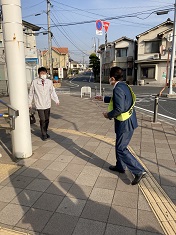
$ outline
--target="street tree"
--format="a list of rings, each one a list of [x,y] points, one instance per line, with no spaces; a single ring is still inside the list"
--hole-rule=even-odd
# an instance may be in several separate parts
[[[97,81],[98,77],[98,76],[100,73],[100,61],[98,57],[97,57],[95,53],[92,53],[89,57],[89,67],[92,68],[94,76],[94,81]]]

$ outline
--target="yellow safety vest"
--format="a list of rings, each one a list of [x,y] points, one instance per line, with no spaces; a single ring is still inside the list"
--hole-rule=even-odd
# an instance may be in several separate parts
[[[132,89],[131,87],[127,85],[129,88],[132,96],[133,102],[133,103],[129,110],[123,113],[122,113],[115,118],[120,121],[124,121],[130,118],[133,112],[133,110],[136,100],[136,96],[132,90]],[[113,109],[113,97],[112,97],[108,106],[108,112],[111,112]]]

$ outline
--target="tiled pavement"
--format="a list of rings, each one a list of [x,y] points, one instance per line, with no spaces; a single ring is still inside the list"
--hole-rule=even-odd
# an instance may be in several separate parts
[[[74,95],[59,94],[61,105],[59,107],[52,105],[50,127],[49,133],[52,138],[44,143],[40,138],[39,123],[32,125],[32,135],[33,155],[27,159],[15,161],[10,155],[11,145],[10,136],[1,129],[1,146],[0,151],[3,155],[0,159],[1,169],[4,164],[17,165],[22,167],[13,173],[9,169],[9,176],[0,182],[0,226],[23,232],[29,232],[29,234],[78,235],[149,235],[164,234],[160,225],[139,187],[140,186],[131,186],[130,183],[133,177],[128,170],[125,174],[117,174],[109,171],[108,166],[115,163],[115,154],[113,142],[115,136],[113,126],[113,122],[103,118],[102,111],[107,109],[105,104],[94,102],[88,99],[82,99],[78,96]],[[149,170],[173,202],[176,203],[176,169],[175,165],[176,157],[176,127],[163,122],[155,124],[151,122],[152,118],[137,112],[139,126],[136,130],[130,144],[132,148]],[[8,100],[7,97],[2,100]]]

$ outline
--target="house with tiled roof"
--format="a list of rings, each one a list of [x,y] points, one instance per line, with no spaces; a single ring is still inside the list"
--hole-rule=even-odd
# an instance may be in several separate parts
[[[69,61],[69,57],[68,48],[66,47],[52,47],[52,53],[53,71],[53,76],[58,76],[58,68],[63,68],[64,76],[65,77],[67,76]],[[42,66],[46,67],[48,70],[49,72],[49,55],[48,50],[44,50],[43,52],[42,50],[42,59],[41,57],[42,62]]]
[[[153,84],[164,85],[168,82],[169,76],[169,72],[171,51],[173,34],[173,22],[168,18],[167,20],[160,24],[136,36],[137,40],[138,50],[137,55],[137,59],[135,62],[137,66],[137,73],[138,83],[147,84]],[[176,69],[174,69],[174,79],[176,83]]]
[[[106,46],[106,50],[105,51],[105,46],[104,44],[100,45],[99,49],[101,50],[102,64],[102,80],[107,81],[108,81],[109,77],[110,68],[114,66],[118,66],[122,68],[123,70],[123,76],[124,80],[130,84],[134,84],[135,72],[134,66],[135,56],[135,45],[136,45],[134,40],[124,36],[121,37],[112,42],[108,42]]]

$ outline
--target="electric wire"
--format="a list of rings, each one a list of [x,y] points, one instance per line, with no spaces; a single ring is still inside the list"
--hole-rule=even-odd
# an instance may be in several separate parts
[[[44,13],[47,13],[44,11],[37,13],[25,16],[21,17],[24,19],[24,18],[28,18],[32,16],[36,16],[41,15]]]
[[[115,20],[127,18],[133,18],[138,17],[138,19],[140,15],[149,14],[150,14],[150,15],[158,12],[159,11],[173,11],[174,9],[174,7],[166,8],[161,8],[159,7],[157,8],[144,11],[137,12],[129,14],[116,16],[110,17],[106,17],[102,19],[99,19],[103,21],[110,20]],[[94,23],[97,20],[90,20],[88,21],[75,22],[67,23],[63,23],[51,25],[51,27],[62,26],[68,26],[82,24]],[[45,24],[37,24],[40,25],[47,25]],[[142,21],[144,18],[142,19],[141,17]]]
[[[25,9],[29,9],[37,6],[43,3],[44,2],[46,1],[44,0],[34,5],[23,8],[25,11]]]
[[[110,20],[108,21],[112,20],[116,20],[126,18],[138,18],[140,19],[139,17],[138,15],[130,14],[132,15],[128,14],[130,15],[124,15],[113,17],[108,17],[103,19],[99,19],[103,21]],[[63,26],[79,25],[84,24],[95,23],[96,20],[90,20],[88,21],[76,22],[68,23],[64,23],[56,25],[53,26],[53,24],[51,27],[61,26],[65,27]],[[175,9],[173,8],[171,8],[166,10],[171,11]],[[150,15],[156,13],[156,11],[154,11],[150,13]],[[146,18],[141,18],[141,19],[145,19]],[[142,13],[138,14],[140,15]],[[148,17],[149,16],[145,17],[148,18]]]
[[[67,38],[68,41],[76,48],[84,54],[84,55],[89,56],[89,55],[79,48],[78,49],[77,44],[76,46],[74,42],[73,44],[73,42],[66,34],[68,33],[65,32],[64,34],[63,31],[60,30],[58,26],[56,26],[56,27],[62,35],[66,38]],[[53,19],[50,20],[55,24],[55,21],[54,23]]]
[[[95,15],[97,15],[105,17],[106,16],[102,15],[90,12],[90,11],[74,7],[60,2],[58,2],[54,0],[52,1],[59,5],[63,5],[73,9],[81,11]],[[135,6],[131,7],[122,7],[114,8],[110,8],[111,10],[114,9],[112,10],[119,9],[117,10],[121,9],[125,9],[125,10],[129,8],[129,9],[133,8],[137,9],[136,8]],[[95,9],[88,9],[91,10],[97,10],[95,11],[102,9],[100,10],[105,9],[107,10],[109,8],[97,8]],[[173,4],[168,4],[170,5],[164,6],[162,7],[167,7],[172,6],[173,8]],[[149,7],[155,7],[153,6],[146,6]],[[157,9],[159,8],[155,8],[155,10]],[[144,6],[142,7],[147,7],[145,6]]]
[[[126,22],[132,24],[140,25],[141,27],[141,25],[145,26],[149,27],[147,26],[152,27],[151,25],[142,23],[141,22],[139,23],[140,22],[127,21],[123,19],[123,23],[124,22]],[[60,10],[54,10],[52,11],[56,11],[63,12],[61,10],[65,10],[64,11],[66,10],[62,8],[60,8]],[[75,14],[78,15],[84,16],[83,15],[76,12]],[[53,5],[53,9],[54,8],[58,6]],[[101,15],[97,15],[100,16],[105,17],[107,16]],[[65,11],[70,11],[68,10],[67,10]],[[122,20],[118,19],[121,21],[122,21]],[[90,18],[89,15],[88,17]]]
[[[53,12],[51,13],[57,22],[59,23],[58,19],[56,17]],[[72,38],[69,36],[68,32],[65,31],[67,30],[61,27],[70,39]],[[80,42],[85,45],[85,43],[86,42],[81,41],[80,38],[77,38]],[[77,37],[77,35],[75,35],[73,31],[72,32],[69,28],[69,32],[70,30],[73,36],[74,35]],[[87,45],[85,46],[89,47],[89,45]],[[90,35],[90,34],[89,33],[89,35]]]

